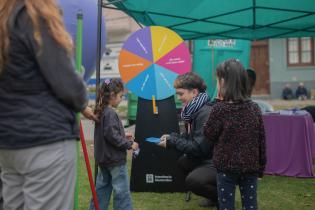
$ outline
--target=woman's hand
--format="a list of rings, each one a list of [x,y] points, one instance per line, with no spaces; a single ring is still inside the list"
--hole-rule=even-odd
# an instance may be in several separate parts
[[[158,142],[158,146],[160,146],[164,148],[166,148],[166,144],[167,140],[165,139],[163,140],[161,140],[159,144]]]
[[[167,138],[171,135],[167,134],[165,134],[161,136],[160,139],[160,143],[158,143],[158,146],[160,146],[164,148],[166,148],[166,146]]]
[[[167,134],[165,134],[161,136],[160,139],[162,141],[167,140],[167,138],[171,135]]]
[[[92,109],[93,108],[91,108],[87,106],[84,110],[81,111],[82,115],[88,119],[91,120],[96,121],[100,120],[98,118],[94,113]]]

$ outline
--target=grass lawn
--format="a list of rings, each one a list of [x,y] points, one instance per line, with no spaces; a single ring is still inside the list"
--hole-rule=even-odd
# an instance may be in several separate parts
[[[309,179],[270,176],[265,176],[259,183],[258,198],[259,196],[259,206],[261,210],[315,210],[315,179]],[[185,193],[132,193],[133,204],[135,210],[199,210],[206,209],[198,207],[198,203],[202,198],[192,194],[191,200],[188,202],[184,201]],[[87,210],[88,208],[91,195],[83,154],[81,154],[80,162],[79,185],[80,190],[79,197],[79,210]],[[241,209],[240,197],[238,192],[236,200],[236,205],[237,209]],[[131,163],[129,155],[128,159],[129,175],[130,173],[130,167]],[[93,158],[90,158],[92,162]]]
[[[259,183],[258,192],[259,206],[260,210],[315,210],[315,179],[308,179],[274,176],[265,176]],[[198,203],[202,198],[192,194],[191,200],[188,202],[184,201],[185,193],[132,193],[133,205],[135,210],[201,210],[206,209],[198,207]],[[91,194],[86,171],[83,155],[81,153],[80,164],[80,169],[79,180],[80,184],[79,205],[79,210],[87,210],[89,205]],[[314,101],[287,101],[277,100],[269,102],[274,106],[275,110],[292,108],[297,107],[303,107],[314,103]],[[241,209],[240,196],[237,192],[236,203],[236,209]],[[128,156],[129,175],[130,173],[130,166],[131,164],[130,157]],[[90,148],[91,142],[88,142],[88,148]],[[92,158],[92,153],[90,150],[90,155]],[[125,111],[124,109],[120,111]]]

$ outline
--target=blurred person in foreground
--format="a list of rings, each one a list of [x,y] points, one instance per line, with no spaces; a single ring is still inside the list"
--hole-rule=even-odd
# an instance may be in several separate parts
[[[2,191],[2,183],[0,178],[0,210],[3,210],[3,204]],[[0,170],[0,175],[1,173],[1,168]]]
[[[0,159],[1,177],[3,184],[4,210],[19,209],[44,210],[68,210],[73,209],[76,174],[76,140],[79,136],[79,129],[75,113],[80,112],[89,119],[96,119],[91,108],[88,107],[86,88],[81,77],[75,73],[72,57],[73,53],[73,43],[64,26],[59,7],[54,0],[1,0],[0,5]]]

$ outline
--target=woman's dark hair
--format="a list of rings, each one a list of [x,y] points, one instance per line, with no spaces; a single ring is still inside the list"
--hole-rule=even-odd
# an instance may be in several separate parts
[[[124,89],[124,87],[122,81],[119,79],[113,79],[109,80],[107,78],[104,82],[103,81],[99,90],[99,93],[97,97],[94,113],[99,116],[100,116],[103,111],[105,107],[109,105],[109,102],[112,96],[116,96],[118,93],[123,91]]]
[[[243,101],[249,98],[249,94],[250,86],[248,76],[246,71],[243,66],[238,60],[234,59],[229,59],[222,63],[217,66],[216,71],[216,75],[218,79],[219,83],[223,78],[223,83],[221,87],[221,91],[220,93],[223,98],[223,100],[228,101]]]
[[[207,88],[207,87],[204,81],[200,76],[193,72],[189,72],[178,76],[174,82],[174,88],[181,88],[190,90],[194,89],[198,89],[199,92],[205,92]]]
[[[253,94],[252,93],[252,91],[255,85],[256,81],[256,74],[254,70],[250,68],[246,69],[248,76],[250,86],[249,89],[249,95]]]

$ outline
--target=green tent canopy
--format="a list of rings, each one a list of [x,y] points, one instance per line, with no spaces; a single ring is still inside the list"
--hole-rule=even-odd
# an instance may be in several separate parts
[[[103,4],[104,8],[118,9],[123,11],[133,18],[139,23],[146,26],[153,25],[158,25],[167,27],[175,31],[186,40],[203,39],[219,39],[217,38],[235,39],[258,40],[272,38],[301,37],[310,37],[315,35],[315,0],[108,0],[108,4]]]

